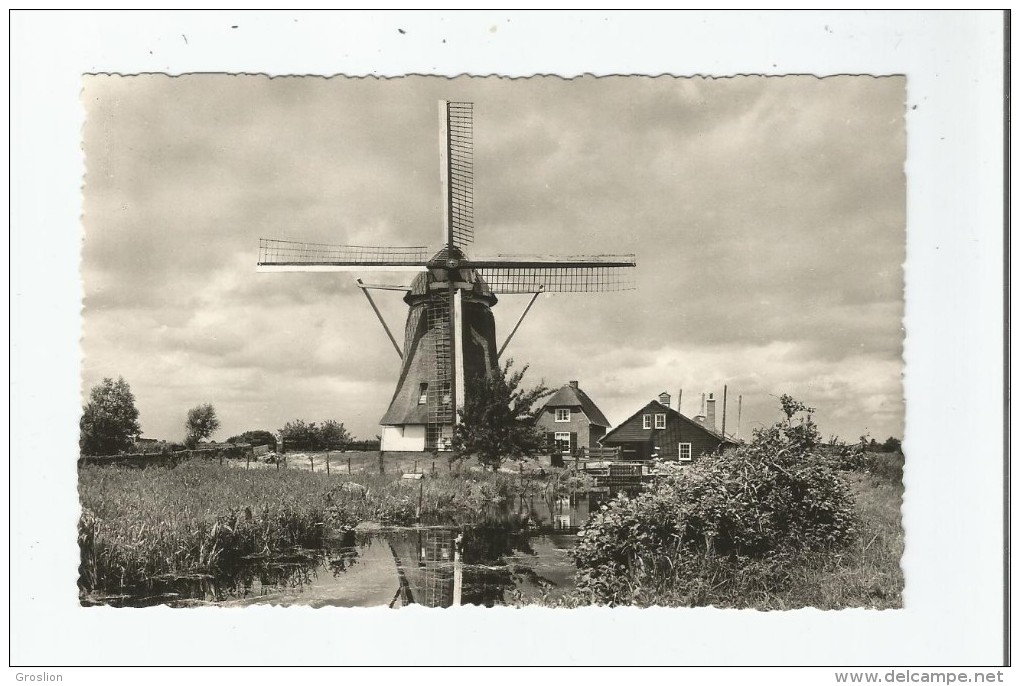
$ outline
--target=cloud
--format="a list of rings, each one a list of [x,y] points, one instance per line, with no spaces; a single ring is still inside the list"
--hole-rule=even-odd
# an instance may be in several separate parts
[[[303,79],[207,75],[179,77],[86,77],[83,279],[85,284],[84,385],[121,373],[134,387],[146,434],[173,437],[188,407],[203,401],[217,404],[227,434],[253,428],[273,428],[294,417],[343,419],[360,436],[372,436],[393,390],[397,358],[349,274],[255,274],[258,237],[338,243],[438,246],[441,230],[435,102],[442,97],[475,101],[476,252],[636,252],[638,290],[621,293],[543,296],[511,346],[511,354],[555,385],[576,377],[616,421],[660,390],[660,382],[719,392],[724,382],[743,396],[747,421],[765,421],[774,415],[770,395],[798,390],[838,434],[902,434],[900,389],[905,225],[904,79],[862,77],[528,79]],[[526,300],[506,295],[495,309],[499,336],[505,336]],[[390,325],[401,335],[406,308],[395,293],[378,297]]]

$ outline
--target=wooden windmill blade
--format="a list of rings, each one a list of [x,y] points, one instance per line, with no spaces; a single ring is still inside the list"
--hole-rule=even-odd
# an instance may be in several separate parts
[[[469,260],[468,265],[477,270],[493,292],[498,294],[535,293],[540,288],[545,292],[601,292],[631,290],[636,287],[633,276],[636,260],[634,255],[605,255],[551,256],[518,256],[501,255],[494,257]]]
[[[260,239],[257,271],[264,272],[295,271],[301,272],[324,271],[409,271],[418,272],[427,270],[428,250],[426,246],[363,246],[310,243],[270,239]]]
[[[439,113],[440,121],[440,149],[441,175],[444,203],[444,232],[443,243],[452,254],[452,248],[463,248],[474,241],[474,223],[473,208],[474,196],[473,183],[474,179],[473,156],[473,103],[440,101]]]

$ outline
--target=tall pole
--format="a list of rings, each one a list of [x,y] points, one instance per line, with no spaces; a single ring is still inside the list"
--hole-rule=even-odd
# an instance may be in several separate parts
[[[725,431],[726,425],[727,398],[727,385],[724,384],[723,410],[722,415],[722,421],[721,434],[725,440],[726,435]]]
[[[742,413],[742,395],[738,395],[738,422],[737,427],[736,438],[739,439],[740,437],[741,417]]]

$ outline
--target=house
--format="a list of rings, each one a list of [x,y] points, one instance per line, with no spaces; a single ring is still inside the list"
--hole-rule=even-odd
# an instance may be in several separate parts
[[[605,447],[620,447],[620,460],[648,460],[654,458],[685,462],[691,461],[706,453],[713,453],[722,448],[735,447],[738,442],[715,430],[715,398],[709,397],[707,414],[703,412],[694,419],[688,418],[670,407],[670,395],[664,392],[602,438],[601,445]]]
[[[573,380],[557,390],[546,402],[536,420],[537,426],[545,432],[550,444],[555,443],[559,453],[567,455],[598,445],[598,441],[605,435],[610,426],[609,421],[587,394],[579,386],[578,381]]]

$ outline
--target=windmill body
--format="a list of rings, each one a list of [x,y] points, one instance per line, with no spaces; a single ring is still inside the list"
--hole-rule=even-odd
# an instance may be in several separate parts
[[[409,308],[406,322],[401,370],[389,408],[381,420],[383,449],[413,451],[445,449],[451,439],[453,396],[455,389],[445,379],[444,367],[451,366],[453,358],[459,358],[457,372],[466,381],[489,374],[499,369],[494,316],[490,308],[498,301],[481,276],[473,269],[445,269],[447,252],[444,248],[430,262],[436,266],[416,276],[403,299]],[[460,302],[459,350],[447,350],[449,323],[445,315],[449,310],[450,279]],[[463,259],[463,254],[455,247],[455,255]]]
[[[409,287],[359,283],[401,359],[396,388],[382,421],[382,450],[447,450],[470,380],[499,370],[499,357],[541,292],[589,292],[633,289],[630,278],[636,263],[633,255],[503,256],[470,259],[463,250],[474,238],[473,211],[473,113],[471,103],[440,102],[440,167],[444,202],[443,235],[446,244],[430,257],[426,246],[402,247],[330,245],[261,239],[258,270],[264,272],[295,271],[417,272]],[[497,348],[494,318],[491,309],[497,302],[496,294],[531,294],[532,300],[501,348]],[[401,348],[370,296],[372,290],[400,290],[409,309]]]

